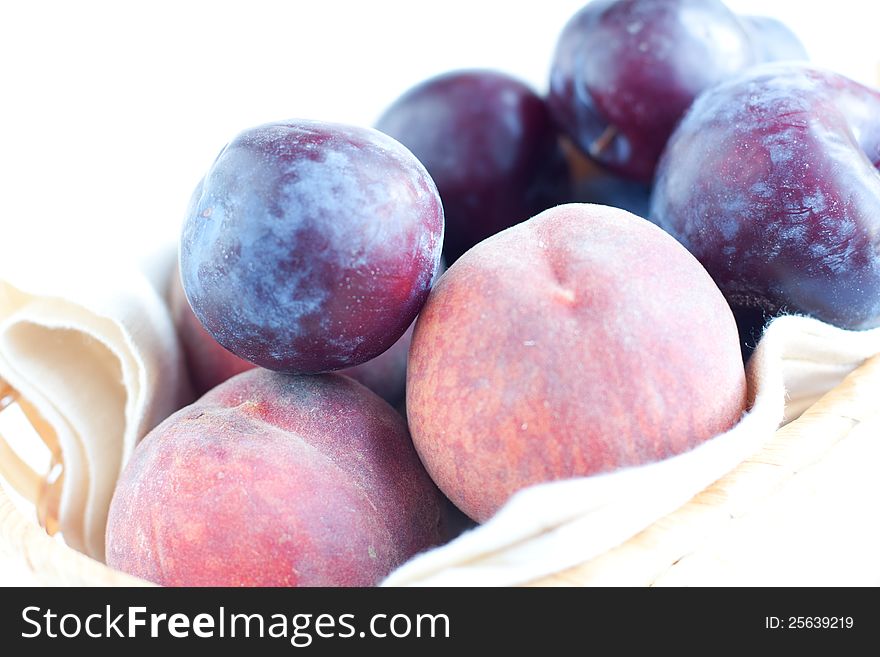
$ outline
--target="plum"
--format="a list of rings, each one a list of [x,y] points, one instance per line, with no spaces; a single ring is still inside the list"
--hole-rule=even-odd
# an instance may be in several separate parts
[[[171,313],[184,350],[188,372],[196,396],[200,396],[217,385],[240,373],[256,367],[253,363],[240,358],[220,345],[204,328],[194,314],[184,294],[179,276],[173,276],[169,298]],[[400,403],[405,393],[406,363],[414,322],[406,331],[389,349],[372,359],[351,368],[338,371],[353,378],[369,388],[392,405]]]
[[[253,368],[254,364],[239,357],[221,346],[202,325],[194,314],[184,293],[179,275],[172,275],[168,299],[170,311],[183,349],[188,373],[194,393],[198,397],[217,385],[240,373]]]
[[[443,238],[443,210],[435,185],[425,169],[406,148],[377,130],[304,120],[262,125],[242,132],[224,148],[193,195],[181,235],[180,264],[183,287],[196,316],[215,340],[239,357],[266,368],[291,373],[316,373],[356,366],[386,351],[410,326],[426,298],[440,258]]]
[[[444,254],[450,263],[479,241],[565,199],[568,192],[568,174],[556,131],[544,101],[523,82],[501,72],[474,70],[450,72],[423,82],[405,93],[386,110],[376,124],[377,128],[406,144],[426,167],[437,185],[445,209],[446,227]]]
[[[772,27],[750,17],[745,23],[719,0],[598,0],[591,2],[571,18],[559,38],[551,70],[548,103],[553,116],[569,137],[586,153],[614,173],[646,183],[650,182],[665,144],[679,120],[700,92],[754,64],[779,56],[790,57],[791,46],[779,47],[764,43],[777,37]],[[786,43],[795,38],[789,31]]]
[[[673,135],[661,161],[652,200],[651,219],[674,236],[701,261],[735,308],[754,308],[770,316],[783,312],[802,313],[848,329],[863,329],[880,325],[880,124],[880,93],[838,74],[793,62],[759,66],[702,94]]]

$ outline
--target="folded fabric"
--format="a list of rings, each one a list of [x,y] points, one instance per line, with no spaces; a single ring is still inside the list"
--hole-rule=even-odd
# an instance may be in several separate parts
[[[786,316],[771,322],[748,365],[750,410],[734,428],[687,453],[657,463],[593,477],[562,481],[535,486],[517,493],[491,520],[448,544],[418,556],[401,566],[385,580],[384,585],[455,586],[499,586],[525,583],[587,561],[620,544],[679,507],[755,453],[783,422],[790,422],[866,360],[880,352],[880,329],[860,332],[844,331],[806,317]]]
[[[54,470],[49,481],[14,455],[9,445],[0,439],[5,457],[0,465],[10,482],[22,484],[26,496],[45,512],[44,522],[60,530],[67,544],[103,561],[106,517],[116,480],[136,444],[152,427],[188,400],[188,383],[177,338],[160,290],[164,291],[174,249],[149,258],[149,263],[111,258],[61,246],[44,245],[39,249],[5,250],[0,265],[0,398],[15,399],[37,430],[30,439],[43,442],[54,455]]]
[[[42,252],[40,259],[7,254],[0,261],[0,404],[14,396],[38,432],[33,439],[53,450],[63,476],[32,472],[0,442],[0,474],[30,489],[30,498],[42,510],[46,524],[57,525],[68,545],[103,560],[106,517],[116,480],[138,441],[156,424],[191,399],[181,353],[163,295],[173,268],[174,248],[142,261],[110,262],[102,255],[100,270],[83,265],[86,255]],[[436,549],[415,557],[386,578],[384,585],[514,585],[564,570],[613,548],[676,509],[756,452],[780,425],[795,418],[868,358],[880,352],[880,330],[848,332],[802,316],[777,318],[766,331],[748,367],[750,409],[736,427],[685,454],[657,463],[598,476],[539,485],[520,492],[487,523]]]

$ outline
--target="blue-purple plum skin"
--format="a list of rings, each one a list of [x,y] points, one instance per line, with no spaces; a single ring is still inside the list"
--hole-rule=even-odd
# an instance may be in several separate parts
[[[567,199],[570,191],[568,170],[556,130],[544,101],[528,85],[505,73],[486,70],[466,70],[447,73],[427,80],[409,90],[389,106],[375,125],[408,147],[426,167],[438,187],[444,206],[446,222],[444,253],[449,264],[478,242]]]
[[[708,88],[756,64],[806,55],[796,36],[778,21],[756,17],[739,17],[720,0],[592,0],[571,18],[558,39],[551,69],[548,107],[562,130],[586,154],[615,174],[650,184],[667,140],[696,97]]]
[[[880,93],[837,74],[794,62],[759,66],[701,95],[672,137],[661,161],[652,199],[651,219],[683,243],[709,271],[733,307],[760,308],[768,317],[783,312],[805,314],[844,328],[864,329],[880,325],[880,144]]]
[[[242,132],[223,149],[192,197],[181,237],[180,265],[184,290],[199,321],[220,344],[234,354],[264,368],[298,374],[323,372],[355,366],[379,355],[397,341],[413,321],[427,297],[441,254],[444,227],[443,210],[436,187],[423,166],[404,146],[376,130],[312,121],[300,120],[259,126]]]

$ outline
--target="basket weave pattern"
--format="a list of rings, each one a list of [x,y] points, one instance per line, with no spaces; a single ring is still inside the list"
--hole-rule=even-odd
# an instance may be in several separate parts
[[[831,496],[820,508],[848,510],[853,523],[857,522],[860,504],[873,513],[874,500],[880,499],[880,477],[850,477],[858,463],[865,461],[864,446],[857,443],[857,435],[880,433],[880,408],[875,401],[880,390],[880,355],[862,365],[797,419],[778,430],[763,449],[673,513],[665,517],[622,544],[595,559],[531,583],[538,586],[760,584],[762,573],[773,572],[773,559],[783,559],[749,521],[755,516],[770,513],[772,523],[807,523],[796,507],[809,503],[808,491],[818,489],[817,494]],[[114,570],[75,551],[47,535],[35,521],[26,517],[0,487],[0,553],[19,556],[28,569],[45,585],[143,586],[149,583]],[[790,556],[803,565],[803,583],[835,583],[834,563],[822,563],[806,544],[800,554]],[[880,551],[880,532],[858,535],[863,554]],[[866,564],[861,584],[880,584],[880,566]],[[806,514],[817,532],[824,532],[822,515]],[[802,492],[798,488],[811,469],[819,473]],[[852,495],[854,484],[860,499],[837,499],[833,496]],[[844,547],[850,538],[843,534],[837,542]],[[752,572],[760,581],[743,581]],[[876,439],[863,443],[872,449]]]

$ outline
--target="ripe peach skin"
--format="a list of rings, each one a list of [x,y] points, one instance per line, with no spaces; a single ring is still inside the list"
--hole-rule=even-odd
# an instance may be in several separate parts
[[[234,377],[159,425],[138,446],[118,485],[111,505],[107,533],[107,563],[113,567],[162,585],[183,586],[374,586],[407,558],[448,538],[446,502],[419,462],[402,417],[367,388],[346,377],[333,374],[297,377],[256,369]]]
[[[699,263],[671,237],[648,222],[621,210],[598,205],[570,204],[551,209],[480,243],[459,259],[437,283],[418,319],[408,361],[407,412],[414,443],[429,473],[454,504],[477,521],[486,521],[515,491],[540,482],[608,472],[655,461],[686,451],[735,425],[746,406],[746,384],[734,317],[719,290]]]
[[[172,317],[183,346],[188,370],[194,390],[200,395],[235,375],[253,368],[254,364],[237,356],[220,345],[200,323],[185,296],[178,272],[172,278],[169,300]],[[414,325],[411,325],[407,330],[388,350],[367,362],[339,371],[365,385],[391,404],[398,404],[404,398],[407,357]]]

